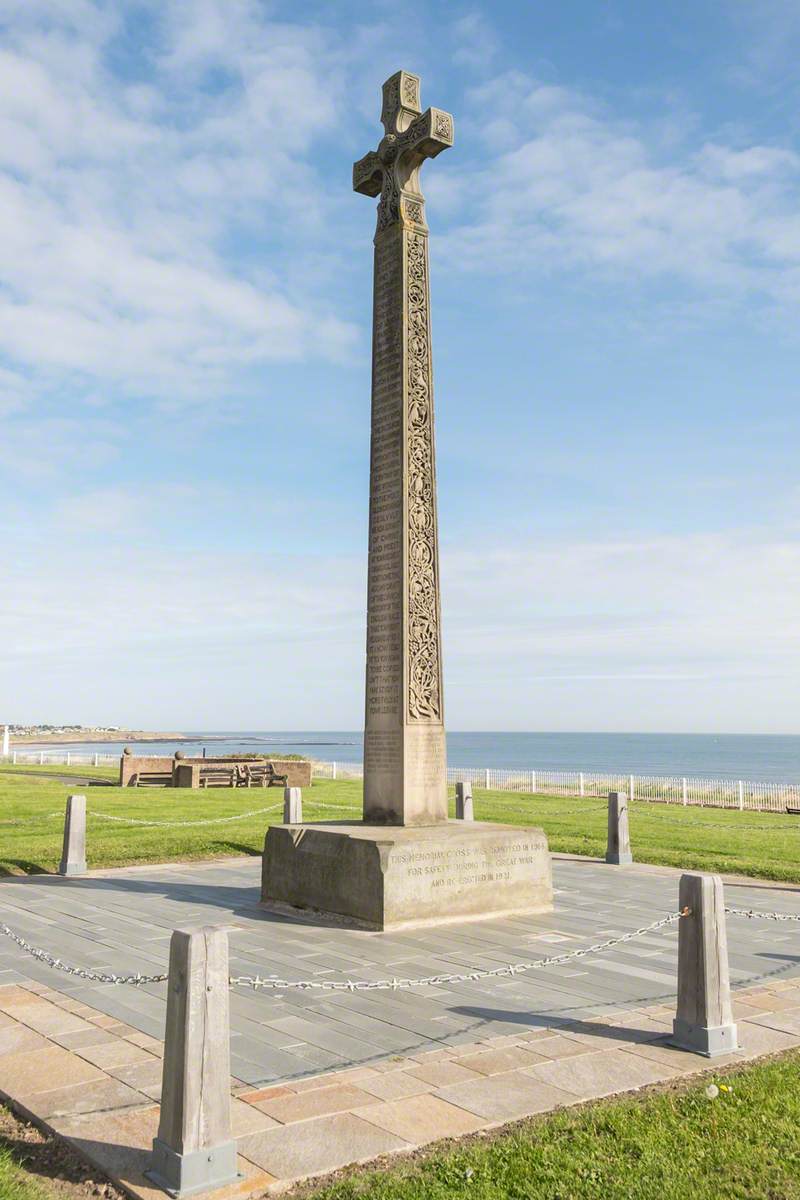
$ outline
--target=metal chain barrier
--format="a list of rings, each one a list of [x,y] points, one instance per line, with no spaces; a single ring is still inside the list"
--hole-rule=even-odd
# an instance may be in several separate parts
[[[749,919],[761,919],[779,921],[800,922],[800,914],[787,914],[774,911],[768,912],[763,912],[751,909],[744,909],[730,908],[726,907],[724,911],[729,915],[743,917]]]
[[[168,828],[203,826],[246,819],[250,817],[275,811],[283,808],[283,802],[269,807],[224,817],[212,818],[195,821],[153,821],[104,813],[94,810],[90,810],[86,815],[106,820],[141,826]]]
[[[603,811],[607,809],[607,800],[596,801],[590,799],[577,806],[569,808],[554,808],[552,812],[546,812],[541,814],[542,819],[550,816],[555,817],[576,813],[595,812],[599,815]],[[526,806],[520,803],[516,804],[508,800],[504,806],[515,812],[524,811]],[[501,801],[491,807],[503,809],[504,805]],[[552,798],[547,797],[548,801]]]
[[[147,827],[170,828],[204,826],[221,823],[233,822],[283,809],[282,801],[275,805],[234,815],[191,821],[155,821],[126,816],[105,813],[95,810],[88,810],[87,816],[109,821]],[[23,818],[0,821],[0,827],[23,825],[65,817],[62,809],[49,813]],[[359,806],[347,806],[326,804],[320,801],[309,800],[305,801],[307,807],[343,812],[360,811]]]
[[[282,808],[282,802],[275,805],[230,816],[191,821],[155,821],[105,813],[95,810],[89,810],[86,816],[138,826],[168,828],[193,827],[232,822],[276,811]],[[733,832],[740,829],[755,830],[764,833],[796,832],[800,828],[799,824],[774,826],[720,822],[703,822],[698,825],[687,826],[687,829],[723,828]],[[567,808],[560,808],[541,814],[542,819],[553,818],[587,812],[598,815],[607,808],[607,801],[589,801],[578,806]],[[23,818],[0,821],[0,827],[17,826],[64,817],[63,809],[54,812]],[[303,802],[305,807],[334,812],[349,812],[362,811],[359,805],[338,805],[310,799]],[[646,814],[670,821],[671,815],[659,812]],[[503,806],[514,810],[518,807],[512,804]],[[648,801],[635,801],[644,804]]]
[[[800,825],[797,821],[791,824],[777,825],[772,824],[774,818],[773,814],[765,813],[768,819],[764,824],[741,823],[737,820],[730,822],[721,822],[715,821],[686,824],[687,830],[696,831],[711,828],[723,828],[733,832],[744,829],[758,831],[764,833],[798,832]],[[646,815],[670,821],[675,819],[672,813],[661,811],[653,811]],[[634,800],[635,804],[647,804],[655,808],[655,802],[643,800]],[[682,808],[682,805],[663,806],[666,807]],[[740,810],[729,809],[733,812],[739,812]],[[645,815],[640,809],[641,815]]]
[[[515,976],[530,971],[563,964],[591,954],[602,952],[672,924],[687,914],[683,912],[675,912],[647,926],[585,948],[533,961],[507,965],[490,970],[479,970],[461,974],[442,974],[416,979],[397,978],[380,980],[283,980],[273,977],[263,978],[259,976],[231,976],[228,983],[232,986],[247,986],[257,990],[283,991],[288,990],[351,991],[393,990],[444,985]],[[110,972],[96,972],[68,964],[49,952],[32,945],[4,923],[0,923],[0,934],[8,937],[24,951],[50,967],[92,982],[119,985],[141,986],[148,984],[166,982],[168,974],[146,975],[138,973],[120,976]]]
[[[139,986],[150,983],[164,982],[168,979],[168,974],[144,975],[138,972],[132,975],[120,976],[112,973],[98,972],[78,967],[65,963],[58,957],[44,950],[33,946],[2,922],[0,926],[0,934],[7,936],[18,945],[21,949],[46,965],[82,979],[93,982]]]
[[[59,816],[64,817],[63,809],[59,811],[36,815],[25,818],[17,818],[0,821],[0,827],[14,826],[18,826],[49,820]]]
[[[277,811],[283,809],[283,801],[275,805],[225,817],[211,818],[195,821],[153,821],[104,813],[94,810],[89,810],[88,816],[97,817],[102,819],[141,826],[168,828],[205,826],[242,820],[255,816]],[[313,800],[305,801],[305,807],[323,808],[334,811],[357,811],[356,806],[329,805]]]
[[[310,807],[323,809],[327,811],[352,812],[357,811],[362,812],[362,805],[350,805],[328,804],[321,801],[304,799],[303,803],[304,807]]]
[[[690,913],[688,909],[668,915],[646,926],[580,949],[531,961],[505,965],[489,970],[478,970],[461,973],[443,973],[414,979],[401,977],[373,980],[293,980],[247,975],[229,977],[230,986],[250,987],[254,990],[285,991],[356,992],[382,990],[404,990],[421,987],[447,986],[492,979],[513,977],[532,971],[566,964],[587,956],[604,952],[671,925]],[[164,982],[169,978],[167,973],[148,975],[140,973],[125,975],[90,970],[69,964],[47,951],[32,945],[4,923],[0,923],[0,934],[8,937],[21,949],[47,966],[88,981],[106,984],[138,986]],[[725,907],[725,914],[750,919],[800,922],[800,915]]]
[[[415,979],[397,978],[378,980],[282,980],[274,977],[246,976],[230,977],[230,985],[251,987],[256,990],[282,991],[287,990],[351,991],[393,990],[441,986],[498,978],[510,977],[551,966],[561,965],[591,954],[602,952],[672,924],[686,914],[677,911],[651,924],[628,933],[585,948],[528,962],[507,965],[489,970],[478,970],[460,974],[441,974]]]

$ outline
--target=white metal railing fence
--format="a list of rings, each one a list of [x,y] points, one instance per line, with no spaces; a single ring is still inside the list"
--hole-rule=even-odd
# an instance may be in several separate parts
[[[800,785],[796,784],[672,776],[650,776],[571,771],[516,770],[487,768],[449,767],[447,771],[448,784],[463,781],[481,789],[545,795],[559,795],[575,797],[606,797],[609,791],[622,791],[632,799],[659,803],[758,811],[784,812],[787,807],[800,807]],[[363,763],[314,762],[315,777],[332,779],[358,779],[363,777]]]
[[[800,807],[800,784],[673,776],[652,776],[571,771],[515,770],[496,768],[448,767],[447,774],[449,784],[464,780],[481,789],[533,794],[578,797],[606,797],[609,791],[622,791],[632,799],[658,803],[691,805],[754,811],[784,812],[787,807]],[[65,750],[14,750],[5,762],[15,764],[86,766],[118,765],[119,754]],[[363,779],[363,764],[359,762],[315,761],[313,767],[316,778],[340,780]]]
[[[363,778],[363,764],[359,762],[319,761],[314,760],[313,765],[314,777],[338,780]]]
[[[105,753],[56,750],[29,751],[13,750],[8,758],[3,761],[9,762],[13,765],[21,764],[36,765],[89,765],[96,766],[118,764],[120,755]]]

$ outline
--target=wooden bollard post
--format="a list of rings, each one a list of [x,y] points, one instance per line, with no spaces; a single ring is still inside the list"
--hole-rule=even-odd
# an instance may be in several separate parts
[[[159,1132],[153,1142],[151,1168],[147,1173],[154,1183],[174,1196],[181,1197],[225,1186],[238,1178],[236,1143],[231,1134],[228,938],[225,928],[211,926],[193,930],[175,930],[171,937]]]
[[[302,789],[298,788],[286,787],[284,790],[284,801],[283,824],[301,824],[303,821],[302,806]]]
[[[679,908],[687,911],[679,923],[678,975],[677,1011],[673,1026],[672,1044],[708,1057],[714,1057],[737,1050],[737,1030],[732,1013],[722,879],[718,876],[688,873],[681,875],[679,887]]]
[[[473,800],[471,786],[470,782],[460,781],[456,783],[456,818],[460,820],[470,821],[474,821]]]
[[[631,851],[628,818],[628,796],[623,792],[610,792],[608,798],[608,823],[607,846],[605,861],[610,864],[625,865],[632,863],[633,859]]]
[[[66,877],[86,874],[86,795],[69,795],[66,804],[62,854],[59,869],[59,874]]]

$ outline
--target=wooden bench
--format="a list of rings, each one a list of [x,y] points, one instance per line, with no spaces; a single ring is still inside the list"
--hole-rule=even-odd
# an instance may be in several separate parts
[[[272,762],[265,763],[243,763],[238,765],[236,786],[244,786],[248,788],[253,786],[268,787],[280,785],[287,786],[289,775],[276,773]]]
[[[200,768],[198,784],[200,788],[217,787],[224,787],[229,788],[237,786],[237,771],[235,766],[229,767],[216,767]]]
[[[172,772],[146,771],[133,774],[130,779],[128,786],[137,787],[172,787]]]

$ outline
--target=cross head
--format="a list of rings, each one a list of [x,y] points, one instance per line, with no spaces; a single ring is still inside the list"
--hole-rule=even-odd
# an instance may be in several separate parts
[[[434,157],[453,144],[454,124],[452,114],[429,107],[423,114],[420,105],[420,77],[399,70],[384,83],[381,120],[386,133],[377,148],[353,165],[353,187],[355,191],[370,196],[379,196],[377,233],[390,226],[400,223],[425,229],[424,202],[419,179],[420,168],[425,159]]]

